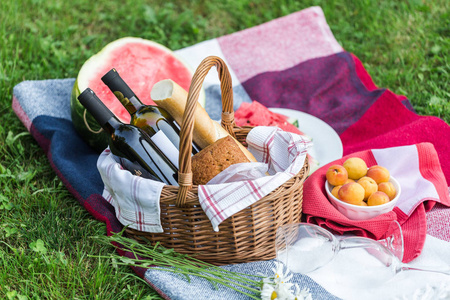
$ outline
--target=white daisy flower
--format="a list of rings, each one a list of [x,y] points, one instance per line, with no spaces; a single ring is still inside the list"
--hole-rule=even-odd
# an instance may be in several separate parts
[[[275,290],[275,286],[272,284],[264,282],[261,292],[261,299],[264,300],[272,300],[279,299],[278,296],[277,292]]]
[[[293,284],[289,282],[292,279],[293,275],[282,263],[278,262],[274,262],[276,266],[271,270],[275,273],[273,278],[265,278],[262,280],[263,284],[261,291],[261,300],[312,300],[312,297],[308,289],[300,289],[298,284]]]
[[[275,262],[276,267],[271,269],[275,272],[274,278],[274,282],[277,284],[286,282],[290,281],[293,275],[288,273],[290,272],[289,271],[286,267],[286,272],[283,264],[279,262]]]
[[[292,283],[283,282],[279,282],[275,287],[275,290],[277,294],[277,300],[288,300],[292,299],[292,291],[291,289],[293,285]]]
[[[301,288],[297,285],[299,284],[295,284],[295,291],[293,296],[293,300],[312,300],[312,297],[310,293],[308,288],[300,289]]]

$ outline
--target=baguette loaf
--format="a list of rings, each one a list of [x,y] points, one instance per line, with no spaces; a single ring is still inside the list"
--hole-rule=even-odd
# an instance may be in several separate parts
[[[154,102],[168,111],[176,121],[179,124],[181,124],[186,104],[188,92],[185,90],[172,80],[167,79],[158,82],[154,85],[151,91],[151,97]],[[198,103],[194,115],[194,123],[193,140],[199,147],[203,149],[220,139],[227,136],[231,137],[227,131],[221,127],[219,123],[211,119],[205,109]],[[249,160],[255,162],[256,160],[254,157],[242,144],[235,140],[240,149]]]

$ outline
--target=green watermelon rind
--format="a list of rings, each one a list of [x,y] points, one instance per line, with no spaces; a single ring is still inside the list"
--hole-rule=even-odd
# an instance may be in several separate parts
[[[142,42],[147,43],[165,50],[170,53],[180,61],[181,61],[186,68],[190,70],[193,76],[194,71],[190,65],[186,63],[183,59],[168,48],[155,42],[135,37],[125,37],[111,42],[104,47],[97,53],[89,58],[82,66],[75,81],[71,94],[71,102],[70,102],[72,122],[76,130],[87,144],[99,152],[103,151],[108,145],[108,136],[101,128],[91,114],[85,110],[84,106],[77,99],[81,92],[79,83],[81,74],[91,67],[94,61],[104,55],[106,49],[121,43],[132,42]],[[205,104],[205,93],[203,89],[202,90],[199,97],[199,102],[204,108]],[[89,80],[88,79],[80,85],[84,86],[83,90],[87,87]],[[83,119],[86,113],[86,121]],[[86,126],[86,122],[89,127]]]

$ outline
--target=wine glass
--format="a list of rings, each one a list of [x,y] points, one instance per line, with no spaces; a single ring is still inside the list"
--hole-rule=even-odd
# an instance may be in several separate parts
[[[403,235],[402,230],[400,224],[396,221],[392,221],[388,229],[378,242],[382,243],[389,250],[397,257],[399,261],[403,261],[404,250],[404,246]]]
[[[330,232],[316,225],[305,223],[288,224],[278,228],[276,235],[276,249],[277,259],[282,262],[293,272],[306,274],[314,271],[333,261],[340,251],[346,251],[348,261],[342,264],[346,269],[341,271],[347,276],[354,277],[370,276],[370,280],[363,280],[372,286],[383,283],[403,271],[414,270],[435,272],[450,275],[450,270],[442,270],[409,266],[401,261],[403,254],[403,242],[400,224],[395,222],[388,230],[382,240],[377,241],[369,238],[353,236],[344,236],[337,238]]]

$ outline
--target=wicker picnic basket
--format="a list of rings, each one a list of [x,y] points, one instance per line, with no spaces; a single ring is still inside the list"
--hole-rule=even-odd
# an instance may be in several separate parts
[[[191,150],[195,108],[204,79],[211,68],[216,66],[221,84],[222,102],[222,126],[234,137],[245,145],[245,139],[252,126],[237,127],[234,122],[233,97],[231,77],[227,67],[223,60],[218,57],[210,56],[203,60],[194,74],[188,94],[187,103],[180,130],[179,187],[166,185],[162,191],[160,200],[161,218],[164,233],[152,233],[139,231],[131,228],[126,228],[126,234],[130,237],[141,242],[154,244],[158,242],[166,248],[173,248],[176,252],[192,255],[199,259],[213,264],[220,265],[272,259],[276,256],[275,249],[275,237],[277,228],[285,224],[299,222],[302,210],[302,203],[303,183],[309,172],[309,166],[307,160],[299,173],[266,196],[255,203],[227,219],[219,225],[219,232],[214,232],[210,221],[199,204],[198,191],[198,186],[192,184],[191,159]]]

